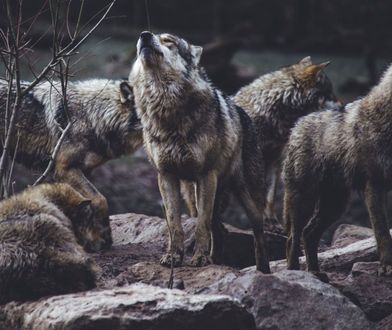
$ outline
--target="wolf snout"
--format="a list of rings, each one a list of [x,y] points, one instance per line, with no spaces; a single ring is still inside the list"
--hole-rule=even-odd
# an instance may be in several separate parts
[[[152,40],[153,36],[153,34],[149,31],[143,31],[140,35],[140,39],[142,43],[150,44]]]

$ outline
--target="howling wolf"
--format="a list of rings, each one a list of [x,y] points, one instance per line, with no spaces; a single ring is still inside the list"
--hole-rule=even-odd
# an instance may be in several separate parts
[[[190,44],[181,38],[168,34],[155,35],[150,32],[142,32],[137,44],[137,57],[130,74],[129,80],[133,88],[137,111],[143,125],[143,140],[149,157],[158,172],[159,185],[165,207],[167,220],[172,238],[168,247],[168,253],[161,258],[162,265],[170,265],[172,261],[176,267],[182,264],[184,251],[184,235],[180,220],[180,181],[192,182],[195,186],[198,216],[195,252],[190,264],[201,267],[211,262],[210,250],[214,258],[218,255],[217,224],[222,205],[229,191],[233,191],[244,207],[252,223],[255,241],[257,268],[266,273],[270,272],[263,233],[263,215],[265,196],[263,161],[252,122],[243,110],[238,107],[220,91],[214,88],[199,65],[202,48]],[[211,231],[213,240],[211,249]]]
[[[59,126],[64,128],[70,120],[72,125],[65,138],[55,159],[54,174],[54,181],[69,183],[87,198],[91,199],[95,212],[95,216],[105,238],[102,246],[95,246],[99,249],[110,246],[112,241],[109,223],[107,201],[86,177],[94,168],[111,159],[134,152],[138,148],[142,145],[142,135],[140,122],[137,118],[134,106],[132,88],[125,82],[100,79],[68,83],[66,96],[67,102],[65,106],[60,84],[45,82],[38,85],[24,97],[17,119],[17,126],[16,133],[11,142],[11,155],[16,154],[16,160],[26,166],[41,169],[45,168],[49,161],[60,134]],[[7,100],[7,82],[0,80],[0,136],[4,137],[6,98]],[[28,83],[21,83],[23,88]],[[15,98],[15,90],[11,96]]]
[[[92,260],[88,258],[82,247],[89,251],[94,250],[93,246],[103,240],[93,221],[93,211],[91,207],[91,201],[87,200],[68,184],[58,183],[54,184],[43,184],[26,190],[5,200],[0,203],[0,304],[13,300],[27,300],[36,299],[45,295],[66,293],[95,288],[95,273],[96,267]]]
[[[282,153],[290,135],[290,131],[300,117],[319,110],[338,108],[340,104],[337,100],[333,90],[332,84],[323,70],[329,63],[313,64],[310,57],[306,57],[298,63],[264,75],[245,87],[241,88],[233,98],[235,103],[244,109],[254,122],[257,130],[257,135],[263,150],[263,154],[266,164],[266,172],[271,179],[265,212],[268,219],[276,219],[275,205],[277,184],[280,176]]]
[[[317,250],[320,238],[327,227],[337,220],[345,209],[351,190],[363,191],[369,215],[375,234],[380,261],[380,274],[392,275],[392,242],[389,232],[386,211],[387,192],[391,189],[392,171],[392,65],[385,73],[379,84],[372,89],[367,96],[347,105],[343,111],[328,111],[311,114],[301,119],[293,130],[288,143],[287,154],[283,167],[283,174],[285,186],[284,209],[284,217],[290,232],[287,248],[288,268],[298,270],[301,234],[303,235],[308,271],[319,273]]]

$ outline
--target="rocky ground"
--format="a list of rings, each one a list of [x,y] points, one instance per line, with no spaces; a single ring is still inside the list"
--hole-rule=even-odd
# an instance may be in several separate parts
[[[166,246],[166,224],[163,219],[136,214],[125,214],[112,217],[114,244],[112,250],[92,255],[100,267],[97,289],[91,291],[44,298],[34,302],[19,303],[13,302],[0,306],[0,329],[185,329],[299,329],[392,329],[392,279],[377,276],[378,265],[374,238],[370,229],[352,225],[342,225],[336,230],[330,245],[319,254],[322,270],[328,273],[329,284],[320,281],[317,277],[304,271],[287,271],[284,257],[286,237],[276,232],[267,232],[273,273],[267,276],[255,271],[253,264],[253,246],[251,233],[227,225],[228,234],[225,243],[224,265],[212,265],[200,268],[193,268],[186,265],[190,258],[194,240],[195,219],[184,216],[183,223],[187,239],[185,266],[174,269],[174,290],[167,289],[171,270],[160,266],[158,261]]]

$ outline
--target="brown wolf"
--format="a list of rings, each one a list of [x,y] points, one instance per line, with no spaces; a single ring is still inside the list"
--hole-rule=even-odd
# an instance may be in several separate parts
[[[265,196],[263,163],[252,122],[248,116],[220,91],[214,88],[199,65],[202,48],[190,44],[181,38],[167,34],[154,35],[150,32],[142,32],[137,44],[137,58],[131,71],[129,80],[133,88],[136,107],[143,126],[143,140],[149,157],[158,172],[159,185],[166,211],[167,220],[172,237],[167,253],[161,259],[161,264],[170,265],[172,260],[175,266],[181,265],[184,252],[184,235],[180,220],[180,180],[195,184],[198,216],[195,252],[191,264],[197,267],[210,263],[211,231],[213,235],[212,256],[217,257],[217,223],[211,219],[218,219],[223,201],[228,191],[234,191],[244,207],[252,222],[255,240],[257,268],[269,273],[269,267],[263,234],[263,213]],[[174,257],[171,261],[171,252]]]
[[[108,160],[132,153],[142,145],[142,136],[141,127],[135,111],[131,87],[125,82],[100,79],[75,82],[69,82],[67,90],[67,104],[68,112],[66,113],[59,83],[52,84],[48,82],[43,83],[35,87],[23,100],[17,120],[17,131],[11,143],[11,155],[16,151],[17,161],[28,167],[42,169],[46,167],[60,134],[59,126],[65,127],[69,120],[73,123],[63,143],[55,160],[54,175],[55,181],[66,182],[70,184],[87,198],[91,199],[97,221],[97,226],[100,226],[105,239],[101,248],[110,246],[112,241],[108,217],[108,208],[106,200],[86,177],[95,168]],[[0,136],[4,137],[4,128],[5,108],[7,85],[5,81],[0,80]]]
[[[323,70],[329,63],[313,64],[310,57],[305,57],[300,62],[273,72],[263,75],[250,84],[240,89],[233,98],[235,103],[245,110],[255,123],[258,138],[263,148],[263,156],[266,162],[266,171],[270,181],[265,212],[268,219],[277,219],[275,209],[276,191],[280,173],[282,154],[289,137],[291,129],[299,118],[312,112],[330,108],[335,108],[341,106],[334,94],[332,84]]]
[[[90,200],[87,200],[69,185],[59,183],[57,184],[45,184],[30,188],[19,194],[0,202],[0,304],[13,300],[26,300],[35,299],[45,295],[66,293],[89,289],[95,287],[95,265],[87,256],[82,247],[88,250],[92,250],[94,245],[99,243],[102,238],[93,221],[93,213]]]
[[[299,269],[298,257],[300,250],[300,242],[302,231],[307,262],[308,271],[319,272],[317,249],[322,234],[329,225],[336,221],[345,209],[352,189],[363,191],[377,243],[378,252],[380,257],[380,273],[392,274],[392,241],[389,233],[386,212],[386,202],[387,192],[391,189],[392,166],[392,65],[386,72],[378,85],[373,88],[367,96],[346,106],[343,112],[328,111],[311,114],[301,119],[293,130],[288,143],[287,157],[284,161],[283,175],[285,184],[284,213],[290,232],[287,248],[288,268]]]

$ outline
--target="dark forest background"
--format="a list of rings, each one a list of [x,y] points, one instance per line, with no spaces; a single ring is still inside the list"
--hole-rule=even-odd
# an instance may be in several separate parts
[[[202,62],[214,83],[230,94],[259,75],[293,63],[308,55],[316,61],[333,60],[326,72],[334,83],[336,93],[342,101],[348,102],[366,93],[370,87],[376,83],[380,75],[392,58],[392,0],[272,0],[117,0],[109,16],[94,34],[82,47],[79,54],[73,61],[70,80],[77,80],[99,77],[116,79],[127,77],[135,54],[136,40],[141,31],[149,29],[155,32],[170,32],[181,36],[196,44],[205,46]],[[138,151],[135,155],[111,162],[97,169],[92,175],[92,180],[109,200],[111,213],[134,212],[162,216],[162,206],[156,183],[155,174],[146,160],[143,151]],[[37,70],[45,64],[50,55],[51,35],[48,12],[44,11],[37,19],[29,33],[34,48],[27,54],[22,70],[24,80],[33,79],[32,70]],[[106,0],[85,0],[81,21],[89,26],[94,23],[94,15],[110,2]],[[359,197],[354,197],[352,206],[342,221],[368,224],[366,212]],[[45,4],[47,0],[24,0],[23,15],[27,23]],[[21,189],[39,174],[19,167],[15,175],[16,186]],[[71,25],[76,22],[81,0],[64,1],[64,7],[70,4],[68,14],[64,11]],[[225,216],[232,222],[246,226],[245,216],[234,205]],[[4,24],[4,8],[0,7],[0,25]]]

